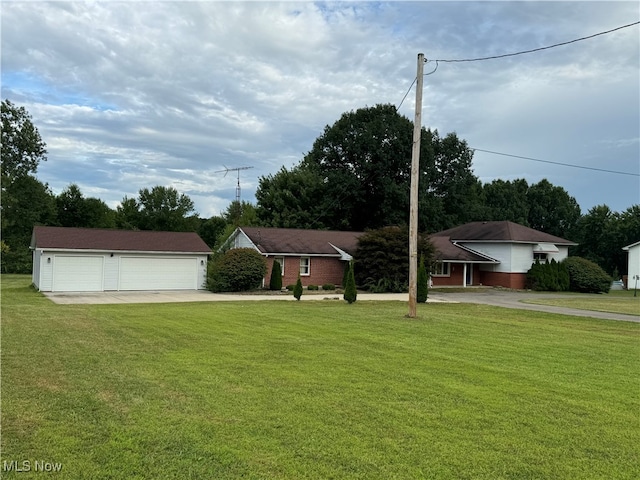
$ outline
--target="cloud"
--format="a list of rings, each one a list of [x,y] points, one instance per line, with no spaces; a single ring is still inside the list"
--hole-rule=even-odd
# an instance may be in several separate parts
[[[236,176],[219,173],[226,168],[253,166],[240,172],[242,199],[252,200],[259,178],[299,162],[318,136],[344,112],[379,103],[399,104],[414,78],[418,51],[431,60],[498,55],[566,41],[639,20],[640,7],[634,2],[279,2],[5,2],[2,7],[2,96],[28,109],[49,148],[49,160],[40,167],[38,175],[58,193],[72,181],[114,206],[125,196],[135,196],[139,189],[159,185],[173,186],[193,199],[201,216],[219,214],[235,197]],[[444,133],[455,131],[472,146],[521,155],[591,165],[604,164],[624,170],[638,166],[639,28],[633,27],[608,35],[530,55],[475,63],[439,63],[437,71],[425,78],[423,123]],[[474,168],[482,180],[523,176],[533,182],[545,177],[568,190],[585,210],[602,202],[619,211],[639,201],[637,177],[623,178],[537,165],[476,153]],[[413,119],[414,91],[411,91],[399,112]]]

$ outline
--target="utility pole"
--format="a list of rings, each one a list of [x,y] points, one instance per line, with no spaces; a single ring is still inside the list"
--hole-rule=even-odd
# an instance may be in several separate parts
[[[227,168],[225,165],[225,170],[218,171],[213,173],[218,173],[225,172],[225,177],[228,172],[233,171],[238,171],[237,176],[236,197],[236,201],[239,205],[240,203],[240,197],[241,193],[240,182],[240,170],[244,170],[253,168],[255,167],[249,166],[240,167],[234,168]]]
[[[418,202],[419,168],[422,122],[421,118],[422,110],[423,72],[425,62],[423,53],[419,53],[417,59],[417,75],[414,128],[413,137],[410,194],[410,219],[409,242],[409,309],[408,318],[415,318],[417,315],[417,277],[418,263],[417,258],[418,254],[417,250],[418,226]]]

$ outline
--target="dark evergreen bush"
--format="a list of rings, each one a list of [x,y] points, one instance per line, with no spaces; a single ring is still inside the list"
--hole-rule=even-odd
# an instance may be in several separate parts
[[[610,289],[612,280],[610,276],[599,266],[593,262],[581,257],[567,257],[563,262],[569,274],[570,286],[571,291],[586,293],[608,293]]]
[[[315,291],[319,290],[319,287],[316,285],[308,285],[307,288],[309,291]]]
[[[295,298],[299,301],[301,297],[303,292],[303,288],[300,277],[298,277],[297,282],[293,290],[293,294]]]
[[[335,288],[336,288],[334,284],[332,284],[326,283],[328,284],[323,284],[322,289],[326,291],[327,290],[335,290]]]
[[[427,301],[428,293],[428,274],[424,262],[424,257],[425,256],[421,255],[417,273],[417,294],[416,299],[418,303],[424,303]]]
[[[209,290],[216,292],[247,291],[260,287],[267,269],[264,257],[254,249],[246,248],[230,249],[223,254],[219,255],[210,262],[207,285]]]
[[[354,267],[353,262],[350,262],[349,267],[343,298],[350,304],[355,302],[357,298],[357,292],[354,273]]]
[[[282,274],[280,262],[274,260],[271,272],[269,287],[270,290],[282,290]]]
[[[567,270],[564,264],[552,259],[551,262],[540,263],[537,259],[527,274],[526,288],[538,291],[565,291],[569,290],[569,283]]]

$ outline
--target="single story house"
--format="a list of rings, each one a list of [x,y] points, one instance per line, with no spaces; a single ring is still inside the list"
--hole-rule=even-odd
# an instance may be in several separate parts
[[[537,258],[542,262],[554,259],[559,262],[568,257],[568,248],[576,243],[509,221],[486,221],[469,223],[433,234],[429,237],[436,250],[436,263],[431,272],[433,286],[466,286],[475,285],[498,286],[516,289],[525,288],[526,274]]]
[[[280,262],[283,286],[295,284],[299,275],[304,286],[313,285],[321,286],[325,284],[341,285],[345,267],[355,254],[359,238],[364,232],[333,231],[280,228],[250,227],[238,227],[223,245],[221,249],[236,248],[253,248],[266,258],[268,268],[263,283],[268,286],[274,261]]]
[[[640,284],[640,241],[623,247],[623,250],[628,252],[628,261],[627,280],[626,289],[632,289],[637,288]]]
[[[36,226],[33,230],[31,244],[33,255],[32,280],[37,290],[51,292],[79,291],[162,290],[191,290],[206,289],[207,260],[212,251],[196,233],[190,232],[131,231],[123,230]]]

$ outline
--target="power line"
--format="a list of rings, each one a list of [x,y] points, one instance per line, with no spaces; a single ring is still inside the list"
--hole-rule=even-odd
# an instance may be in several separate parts
[[[609,30],[572,40],[538,48],[506,54],[491,56],[477,58],[463,59],[446,59],[430,60],[437,62],[446,62],[451,63],[483,61],[487,60],[503,58],[531,53],[549,49],[574,43],[610,33],[626,28],[640,24],[640,21],[638,21]]]
[[[557,165],[588,170],[631,176],[640,177],[640,174],[598,168],[552,161],[545,160],[522,156],[504,153],[481,149],[469,147],[471,150],[476,151],[497,155],[515,158],[528,160],[537,162]]]

